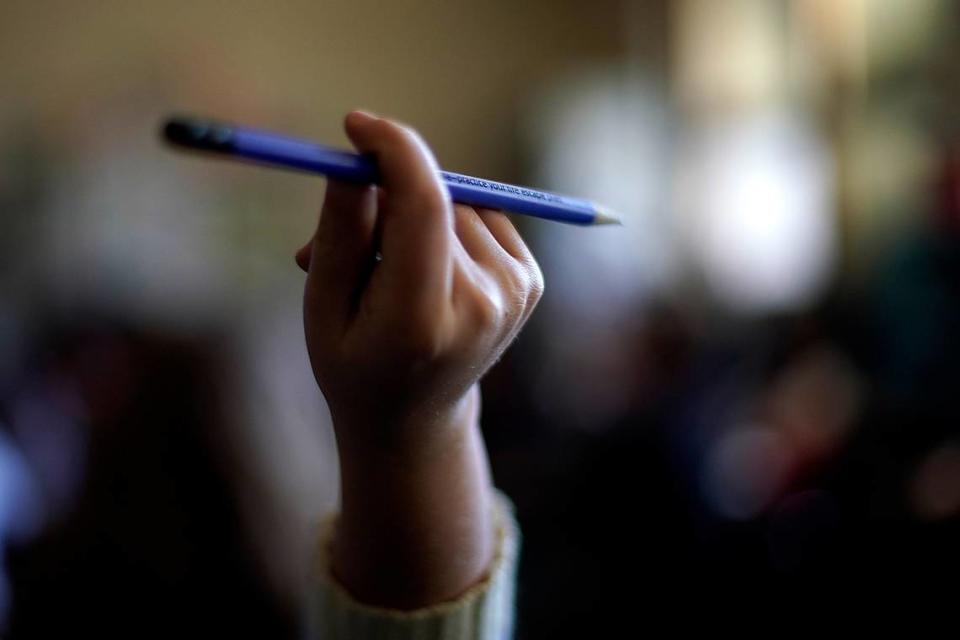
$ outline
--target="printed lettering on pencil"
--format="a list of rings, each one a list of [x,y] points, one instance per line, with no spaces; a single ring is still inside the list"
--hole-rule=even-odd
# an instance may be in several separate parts
[[[552,202],[563,202],[562,198],[553,194],[539,192],[521,188],[503,183],[493,182],[452,173],[443,172],[444,178],[458,183],[482,188],[494,191],[503,191],[527,198]]]

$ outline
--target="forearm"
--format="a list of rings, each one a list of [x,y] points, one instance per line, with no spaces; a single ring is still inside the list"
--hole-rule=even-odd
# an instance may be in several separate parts
[[[430,428],[431,437],[422,437],[412,446],[371,447],[357,436],[361,429],[338,429],[342,490],[342,505],[332,549],[332,566],[335,576],[358,600],[373,605],[401,609],[413,609],[455,598],[485,576],[493,555],[494,537],[491,509],[492,490],[486,452],[480,435],[475,397],[447,424]]]

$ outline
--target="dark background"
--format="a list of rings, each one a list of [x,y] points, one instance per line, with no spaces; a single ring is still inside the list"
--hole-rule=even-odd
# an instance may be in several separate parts
[[[162,116],[175,111],[203,114],[346,145],[339,125],[344,112],[358,106],[403,119],[421,130],[446,169],[594,198],[624,212],[624,228],[580,229],[534,220],[516,220],[544,267],[546,295],[527,329],[484,383],[484,427],[496,482],[515,502],[524,538],[519,590],[518,638],[595,637],[624,623],[681,627],[708,621],[725,630],[782,610],[778,625],[825,614],[817,600],[840,605],[871,592],[893,594],[900,609],[916,594],[957,580],[960,510],[960,160],[958,130],[960,11],[947,0],[806,0],[531,2],[72,2],[7,0],[0,9],[0,629],[15,638],[79,632],[297,637],[317,521],[337,504],[337,468],[328,416],[307,364],[300,317],[301,276],[291,256],[313,231],[323,180],[186,157],[162,147],[155,133]]]

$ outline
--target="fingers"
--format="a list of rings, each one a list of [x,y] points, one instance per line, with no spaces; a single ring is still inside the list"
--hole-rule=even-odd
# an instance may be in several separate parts
[[[308,272],[307,295],[342,325],[348,321],[356,301],[357,293],[369,273],[369,265],[374,253],[374,232],[376,221],[376,191],[374,187],[329,181],[317,230],[311,243],[297,253],[297,263]]]
[[[466,274],[473,274],[471,278],[476,295],[472,296],[475,317],[482,319],[483,324],[496,324],[501,336],[512,336],[524,323],[541,297],[543,286],[542,274],[535,260],[512,224],[504,214],[488,210],[478,210],[462,205],[455,205],[456,235],[473,265],[462,268]],[[461,294],[456,297],[460,300],[472,298]],[[496,291],[491,290],[491,282]]]
[[[500,246],[516,260],[526,275],[527,306],[520,320],[521,326],[527,320],[542,296],[544,289],[544,279],[538,263],[508,216],[501,212],[487,209],[479,209],[478,214],[492,236],[496,239]]]
[[[393,122],[354,112],[346,120],[346,132],[359,150],[376,156],[380,175],[380,188],[330,182],[317,232],[311,243],[296,254],[297,263],[308,272],[307,301],[315,309],[335,316],[346,328],[356,311],[361,291],[378,311],[377,316],[389,323],[397,333],[425,346],[435,345],[441,320],[453,306],[467,311],[472,319],[461,326],[465,337],[475,331],[500,339],[509,338],[525,323],[544,290],[542,276],[532,255],[508,218],[503,213],[457,205],[455,214],[431,153],[414,132]],[[373,255],[378,248],[384,257],[371,277]]]
[[[446,189],[440,179],[436,163],[430,151],[417,134],[401,125],[360,112],[348,114],[345,124],[346,132],[359,151],[375,155],[381,176],[381,184],[385,194],[381,211],[383,263],[378,267],[377,279],[383,283],[383,292],[415,318],[429,318],[450,296],[452,277],[452,209]]]
[[[514,260],[492,234],[475,209],[466,205],[454,204],[455,232],[457,237],[471,259],[481,264],[492,267]]]
[[[490,232],[507,253],[522,263],[534,262],[532,254],[508,216],[501,211],[479,208],[476,212]]]

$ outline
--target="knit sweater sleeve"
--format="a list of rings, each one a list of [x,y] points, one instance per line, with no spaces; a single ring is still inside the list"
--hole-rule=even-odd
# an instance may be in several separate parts
[[[482,580],[455,600],[412,611],[399,611],[369,606],[356,601],[331,575],[329,560],[329,549],[336,523],[336,514],[329,516],[323,524],[320,541],[318,570],[313,579],[309,607],[310,638],[336,640],[509,640],[513,634],[516,571],[521,539],[512,504],[501,492],[495,492],[494,521],[496,528],[496,550],[490,568]]]

